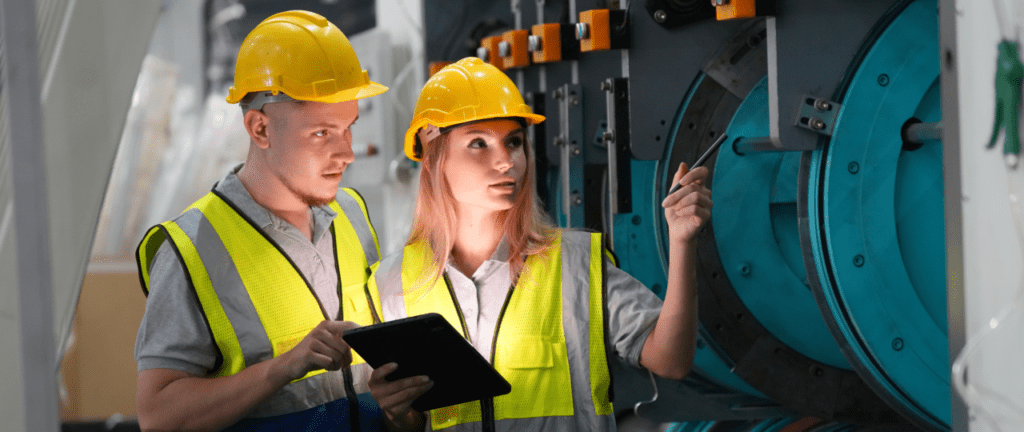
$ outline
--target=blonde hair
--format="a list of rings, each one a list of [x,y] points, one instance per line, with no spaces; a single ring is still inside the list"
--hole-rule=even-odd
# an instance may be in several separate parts
[[[424,264],[425,271],[415,286],[431,286],[442,274],[453,249],[457,227],[455,199],[443,170],[447,159],[447,151],[450,141],[446,132],[424,145],[414,218],[408,244],[425,242],[434,261]],[[508,261],[512,280],[516,281],[525,264],[525,256],[542,253],[551,247],[557,231],[543,210],[536,192],[536,177],[534,166],[532,143],[527,140],[524,146],[526,163],[524,181],[512,207],[499,213],[497,226],[502,227],[508,248]]]

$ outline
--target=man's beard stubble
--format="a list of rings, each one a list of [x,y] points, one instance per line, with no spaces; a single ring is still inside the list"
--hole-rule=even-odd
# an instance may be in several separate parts
[[[303,200],[304,203],[311,207],[320,207],[328,205],[336,200],[336,196],[332,196],[328,198],[318,197],[311,194],[298,188],[292,183],[290,178],[282,176],[281,178],[282,182],[287,189]],[[335,195],[337,192],[337,184],[335,187]]]

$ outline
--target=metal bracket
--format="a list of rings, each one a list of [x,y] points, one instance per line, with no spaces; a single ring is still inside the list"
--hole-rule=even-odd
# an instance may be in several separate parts
[[[794,123],[796,126],[811,130],[817,133],[824,135],[831,136],[833,132],[836,119],[842,104],[821,98],[818,98],[804,94],[798,115]]]
[[[566,219],[566,227],[581,227],[585,226],[584,217],[584,161],[582,99],[583,94],[581,84],[566,84],[555,90],[554,97],[558,101],[560,122],[559,127],[559,134],[555,139],[556,146],[561,146],[560,159],[562,191],[562,213]]]
[[[601,83],[601,89],[606,91],[606,100],[607,132],[601,137],[608,153],[608,165],[607,169],[608,183],[609,224],[614,214],[632,213],[631,198],[631,189],[629,115],[629,83],[628,78],[610,78]]]

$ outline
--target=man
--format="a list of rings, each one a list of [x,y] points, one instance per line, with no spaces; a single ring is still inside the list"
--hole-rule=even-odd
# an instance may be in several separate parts
[[[340,336],[347,329],[374,322],[364,289],[369,266],[378,260],[379,248],[362,199],[354,190],[337,188],[347,165],[353,161],[350,126],[358,119],[358,99],[383,93],[387,88],[368,79],[345,35],[324,17],[304,10],[277,14],[263,21],[247,36],[240,49],[228,102],[242,104],[245,128],[251,138],[248,158],[176,219],[153,227],[141,241],[137,254],[142,285],[149,298],[136,341],[138,418],[143,430],[373,430],[379,428],[380,413],[365,387],[370,368],[352,354]]]

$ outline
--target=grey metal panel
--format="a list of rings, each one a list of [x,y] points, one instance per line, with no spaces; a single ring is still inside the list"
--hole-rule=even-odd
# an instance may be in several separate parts
[[[16,416],[27,431],[54,431],[58,430],[53,324],[53,290],[51,272],[50,230],[42,114],[40,95],[38,48],[36,42],[35,3],[31,0],[0,2],[0,17],[4,53],[3,82],[8,104],[11,169],[13,179],[14,223],[18,255],[17,274],[19,319],[16,324],[20,331],[18,344],[6,344],[20,347],[21,367],[14,372],[21,376],[21,415]]]
[[[894,3],[890,0],[828,2],[813,1],[793,2],[778,2],[778,16],[768,19],[769,105],[773,141],[777,139],[776,145],[795,150],[814,150],[820,137],[817,133],[794,126],[805,95],[835,100],[833,96],[863,40],[878,20]]]
[[[662,159],[672,123],[683,99],[700,71],[728,39],[747,23],[743,21],[718,22],[713,20],[690,23],[672,30],[663,29],[640,5],[633,5],[629,11],[632,30],[632,48],[629,55],[630,89],[630,114],[631,147],[634,158],[642,160]],[[699,143],[693,143],[695,153]]]
[[[946,249],[947,305],[949,347],[949,358],[955,360],[966,342],[966,333],[964,295],[964,261],[961,174],[959,99],[958,94],[958,75],[956,57],[957,36],[956,21],[956,0],[939,0],[940,72],[942,103],[942,125],[943,165]],[[957,391],[951,389],[952,403],[951,430],[957,432],[968,432],[969,414],[965,403]]]
[[[15,423],[5,424],[6,430],[56,430],[56,384],[54,378],[62,347],[67,338],[89,256],[100,206],[142,58],[159,10],[159,0],[122,0],[99,2],[75,9],[76,1],[39,1],[39,12],[32,11],[17,25],[40,21],[39,59],[29,62],[10,58],[8,63],[19,66],[44,64],[32,75],[43,80],[32,87],[35,101],[42,99],[42,110],[25,111],[25,102],[16,102],[19,111],[31,120],[27,122],[15,116],[10,123],[14,126],[36,127],[43,132],[36,147],[44,157],[46,170],[35,173],[46,177],[27,185],[46,189],[37,199],[45,199],[47,212],[32,212],[37,224],[49,224],[46,247],[50,249],[51,269],[35,268],[36,272],[44,273],[52,286],[52,301],[47,302],[48,335],[42,335],[32,344],[47,350],[45,355],[18,350],[7,350],[14,355],[0,357],[0,370],[19,371],[26,367],[16,358],[21,354],[34,359],[33,364],[45,370],[50,378],[32,382],[33,389],[48,392],[53,404],[52,415],[46,413],[44,423],[54,426]],[[22,404],[38,412],[49,409],[24,400],[17,387],[0,386],[0,419],[21,419]],[[0,234],[2,269],[14,268],[18,255],[27,256],[22,244],[14,254],[13,227]],[[33,319],[42,319],[42,315],[24,308],[11,310],[6,301],[0,317],[0,326],[16,329],[18,316],[33,315]],[[15,278],[0,278],[0,295],[9,299],[17,289]],[[0,211],[6,211],[12,195],[0,184]],[[38,169],[43,163],[17,162],[12,168]],[[6,346],[14,345],[7,332],[0,334]],[[7,374],[20,378],[22,373]]]

